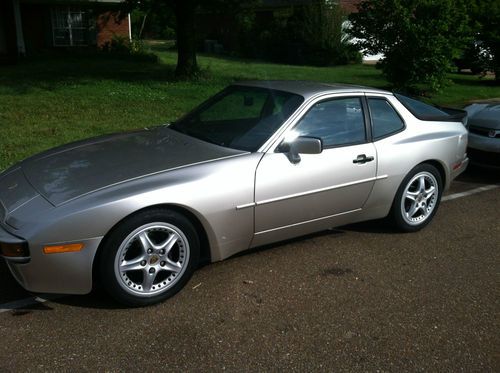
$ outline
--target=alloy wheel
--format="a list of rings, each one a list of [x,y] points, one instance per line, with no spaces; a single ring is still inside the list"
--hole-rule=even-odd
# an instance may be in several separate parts
[[[145,297],[156,295],[167,291],[182,277],[189,263],[190,249],[187,238],[180,229],[170,224],[162,222],[156,222],[144,225],[131,232],[120,245],[115,258],[115,275],[121,287],[129,293]]]
[[[432,213],[436,206],[437,199],[439,194],[439,185],[434,175],[429,172],[424,171],[414,175],[407,185],[403,193],[401,200],[401,211],[404,221],[409,224],[415,226],[420,224],[427,220]]]

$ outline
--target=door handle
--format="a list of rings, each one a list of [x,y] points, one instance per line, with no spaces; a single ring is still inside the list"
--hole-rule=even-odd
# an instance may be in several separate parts
[[[374,157],[372,156],[367,157],[365,154],[360,154],[362,155],[358,155],[356,159],[353,160],[353,163],[358,164],[362,164],[373,161],[374,159]]]

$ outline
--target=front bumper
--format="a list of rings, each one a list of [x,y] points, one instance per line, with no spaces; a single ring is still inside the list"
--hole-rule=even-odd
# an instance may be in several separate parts
[[[33,292],[48,293],[71,294],[85,294],[90,292],[92,288],[92,275],[93,261],[102,237],[76,241],[84,244],[84,249],[79,252],[52,254],[47,255],[43,253],[43,244],[30,244],[30,258],[18,258],[4,257],[13,276],[20,285],[27,290]],[[0,242],[12,242],[20,239],[8,232],[0,225]],[[61,243],[50,243],[51,245]]]
[[[475,134],[473,133],[469,133],[468,153],[470,157],[472,163],[483,166],[496,168],[500,168],[500,138],[492,138]]]
[[[500,138],[482,136],[473,133],[469,133],[468,138],[468,147],[474,149],[485,152],[500,153]]]

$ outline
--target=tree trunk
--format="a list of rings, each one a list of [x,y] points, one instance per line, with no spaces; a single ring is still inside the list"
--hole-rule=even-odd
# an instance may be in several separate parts
[[[495,79],[496,85],[500,85],[500,48],[498,48],[492,53],[494,53],[493,60],[493,70],[495,75]]]
[[[195,17],[196,5],[194,0],[176,0],[174,5],[176,20],[176,25],[178,57],[176,71],[176,75],[182,77],[189,77],[195,74],[198,70],[196,54],[196,44]]]
[[[146,21],[146,20],[148,13],[146,13],[143,18],[143,19],[140,29],[138,37],[140,39],[142,39],[142,36]]]

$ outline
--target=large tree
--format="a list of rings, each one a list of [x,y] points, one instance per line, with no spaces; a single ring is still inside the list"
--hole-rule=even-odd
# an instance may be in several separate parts
[[[198,71],[198,67],[196,55],[197,40],[196,35],[196,24],[195,20],[196,14],[196,10],[199,4],[199,0],[171,0],[176,19],[176,29],[178,58],[176,72],[177,76],[190,76],[194,74]]]
[[[472,36],[475,43],[479,43],[479,47],[484,49],[484,50],[488,56],[488,66],[495,74],[496,82],[500,85],[500,1],[496,0],[474,0],[476,1],[471,1],[468,7],[471,15],[471,24]]]
[[[175,26],[178,56],[176,71],[176,75],[182,77],[188,77],[198,73],[198,67],[196,55],[198,38],[196,23],[197,17],[201,11],[213,13],[226,13],[235,16],[240,12],[250,8],[259,0],[127,0],[128,7],[141,9],[147,12],[159,12],[172,11],[175,17]]]
[[[176,70],[176,75],[182,77],[194,75],[198,70],[196,55],[196,33],[195,22],[196,12],[202,0],[126,0],[126,10],[139,9],[145,12],[144,22],[147,22],[147,14],[165,12],[172,12],[175,17],[175,27],[178,53],[178,60]]]
[[[449,70],[452,59],[459,56],[467,37],[468,27],[468,16],[464,0],[364,0],[358,5],[359,12],[352,14],[350,18],[352,25],[351,34],[359,40],[359,44],[367,53],[374,54],[383,53],[384,57],[379,64],[390,82],[397,88],[416,89],[438,89],[446,82],[446,74]]]

